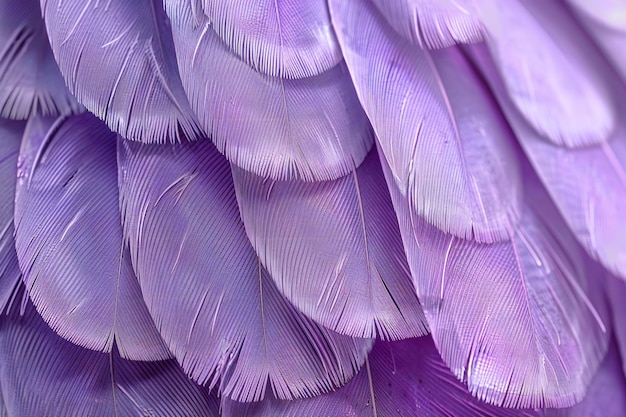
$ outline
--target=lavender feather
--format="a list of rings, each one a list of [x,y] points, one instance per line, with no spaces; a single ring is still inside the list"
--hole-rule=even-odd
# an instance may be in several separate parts
[[[118,198],[115,136],[104,124],[88,112],[77,116],[54,118],[32,118],[27,125],[20,152],[15,211],[15,241],[18,258],[28,292],[43,319],[63,338],[87,348],[109,352],[115,342],[124,356],[134,359],[149,360],[163,359],[170,356],[148,313],[122,244],[122,232],[118,204]]]
[[[199,115],[204,128],[220,151],[233,163],[260,176],[276,179],[331,180],[347,174],[362,162],[372,145],[372,140],[365,115],[360,107],[345,66],[341,64],[317,76],[296,80],[288,80],[260,74],[231,53],[213,30],[210,22],[205,16],[196,21],[191,7],[183,2],[177,2],[166,10],[172,20],[175,43],[184,86],[194,109]]]
[[[69,89],[85,107],[107,123],[110,128],[127,138],[147,143],[165,143],[197,138],[201,134],[198,122],[187,101],[178,72],[169,23],[159,0],[109,0],[105,2],[74,0],[41,0],[41,5],[52,50]],[[96,23],[99,30],[93,30]]]

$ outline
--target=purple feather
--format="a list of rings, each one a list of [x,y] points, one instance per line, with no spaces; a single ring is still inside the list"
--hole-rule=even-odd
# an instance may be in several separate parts
[[[624,373],[626,376],[626,303],[624,302],[626,299],[626,281],[620,278],[612,276],[608,276],[606,283],[606,287],[613,318],[613,327],[621,356],[623,360],[623,364],[622,364]]]
[[[373,150],[359,168],[352,174],[332,182],[319,182],[315,183],[266,181],[239,168],[232,167],[238,201],[248,237],[282,293],[301,311],[326,327],[344,334],[357,337],[380,337],[384,339],[397,339],[420,336],[426,333],[425,319],[412,285],[393,208],[379,164],[377,152]]]
[[[485,0],[476,3],[478,12],[488,34],[487,44],[513,103],[530,124],[546,139],[555,144],[572,148],[601,143],[606,140],[616,124],[616,114],[609,91],[597,62],[602,60],[593,46],[575,24],[565,18],[556,1],[512,0],[508,1],[494,0]]]
[[[450,417],[454,416],[475,417],[533,417],[541,414],[527,410],[507,410],[483,403],[472,397],[465,387],[459,382],[442,361],[430,337],[424,337],[417,339],[410,339],[397,342],[377,342],[369,357],[367,365],[344,387],[332,393],[309,399],[293,401],[281,401],[269,399],[257,404],[240,404],[227,400],[224,405],[223,417],[343,417],[347,416],[362,417],[386,417],[401,416],[424,417]]]
[[[69,89],[85,107],[107,123],[110,128],[127,138],[148,143],[180,142],[185,139],[194,139],[200,136],[198,122],[187,101],[178,72],[169,24],[160,0],[109,0],[105,2],[90,0],[40,0],[52,50]]]
[[[331,25],[325,0],[263,0],[254,2],[221,0],[202,0],[203,9],[210,20],[214,29],[233,51],[255,69],[271,76],[278,76],[286,78],[301,78],[317,75],[337,65],[342,59],[341,52]],[[199,0],[192,0],[192,7],[198,8]]]
[[[116,341],[122,355],[132,359],[151,360],[163,359],[170,356],[154,325],[143,302],[139,288],[124,250],[118,200],[115,135],[100,121],[90,113],[65,118],[31,118],[25,132],[19,158],[19,163],[15,215],[15,237],[17,253],[27,290],[43,319],[63,338],[87,348],[109,352]]]
[[[458,43],[471,43],[483,41],[482,25],[475,12],[471,1],[465,0],[372,0],[387,21],[400,35],[424,48],[434,49],[452,46]]]
[[[507,239],[519,220],[522,198],[520,179],[510,131],[492,99],[486,92],[485,88],[458,50],[446,49],[432,55],[396,35],[385,23],[375,8],[364,0],[348,1],[330,1],[331,13],[345,57],[360,99],[372,123],[385,159],[389,163],[395,183],[416,212],[438,228],[462,238],[491,242]]]
[[[82,108],[68,91],[55,61],[46,35],[45,28],[37,0],[25,0],[18,2],[11,0],[0,0],[0,115],[5,118],[26,119],[32,114],[54,115],[80,112]]]
[[[83,416],[98,417],[155,416],[188,417],[193,416],[218,417],[217,400],[189,381],[173,361],[137,362],[124,360],[115,352],[105,354],[87,350],[71,344],[57,336],[41,319],[33,307],[29,304],[23,317],[13,312],[9,317],[0,317],[0,357],[4,358],[0,372],[0,379],[7,409],[11,417],[30,417],[37,416],[58,417]]]
[[[535,183],[527,183],[530,194],[519,226],[509,241],[487,245],[463,240],[437,230],[411,211],[409,203],[396,189],[388,166],[382,161],[399,222],[405,247],[419,297],[423,305],[432,335],[443,358],[457,377],[466,382],[472,394],[490,403],[508,407],[567,407],[581,400],[605,353],[609,337],[606,312],[599,287],[592,274],[597,273],[597,268],[587,268],[586,259],[548,199]]]
[[[294,80],[271,77],[257,72],[232,53],[213,30],[211,23],[206,17],[194,15],[192,8],[185,2],[177,2],[166,9],[172,21],[175,44],[184,86],[189,96],[192,107],[198,114],[204,128],[218,148],[231,162],[258,175],[275,179],[332,180],[349,173],[363,161],[373,142],[365,115],[360,106],[344,64],[340,64],[317,76]]]
[[[552,145],[544,140],[529,126],[510,101],[496,72],[484,49],[472,46],[471,52],[474,59],[489,82],[533,167],[547,189],[569,227],[589,254],[614,273],[626,278],[626,224],[623,220],[623,215],[626,211],[626,124],[621,122],[610,140],[598,145],[577,149],[568,149]],[[626,101],[622,101],[618,108],[623,112],[626,107]],[[618,87],[617,91],[624,93],[623,87]]]
[[[261,265],[246,235],[239,213],[229,164],[210,142],[201,142],[175,147],[157,147],[134,144],[119,140],[121,198],[125,235],[130,244],[132,259],[148,307],[164,339],[185,371],[199,383],[218,386],[221,394],[242,401],[255,401],[264,398],[268,385],[275,396],[285,399],[307,397],[329,391],[347,382],[362,364],[371,344],[370,339],[355,339],[337,334],[314,323],[295,310],[279,292]]]
[[[24,123],[6,120],[0,120],[0,248],[0,313],[4,311],[12,300],[21,281],[21,275],[15,250],[13,218],[14,208],[15,184],[17,168],[17,162],[21,139],[25,125]]]

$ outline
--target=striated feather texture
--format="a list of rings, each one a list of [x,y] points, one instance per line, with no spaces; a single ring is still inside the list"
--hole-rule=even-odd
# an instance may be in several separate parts
[[[601,143],[606,140],[616,124],[616,114],[608,88],[598,67],[599,55],[580,29],[562,16],[563,12],[556,1],[539,2],[532,0],[485,0],[477,3],[477,12],[487,31],[487,44],[497,68],[503,79],[506,90],[514,104],[531,126],[547,140],[557,145],[573,148]]]
[[[551,202],[535,182],[527,183],[530,194],[519,226],[509,241],[487,245],[461,239],[437,230],[411,211],[409,203],[395,188],[389,167],[382,161],[418,294],[422,303],[434,340],[443,358],[457,377],[466,382],[472,394],[490,403],[508,407],[565,407],[581,400],[606,351],[609,336],[607,315],[598,281],[598,268],[590,267],[590,262],[579,249]]]
[[[396,35],[386,24],[375,8],[365,0],[345,1],[331,0],[331,13],[346,60],[360,99],[373,125],[383,156],[389,164],[396,185],[417,213],[438,228],[462,238],[490,242],[506,239],[515,228],[520,216],[522,195],[516,158],[511,148],[512,140],[510,131],[492,99],[458,50],[447,49],[432,55]]]
[[[212,23],[214,29],[231,49],[256,70],[272,76],[279,76],[285,78],[302,78],[317,75],[337,65],[343,59],[331,24],[325,0],[264,0],[252,2],[223,0],[202,0],[202,8]],[[191,0],[197,9],[199,0]]]
[[[107,123],[111,129],[129,139],[150,143],[178,142],[199,137],[200,127],[183,90],[177,68],[170,26],[160,0],[109,0],[105,1],[89,0],[41,0],[41,5],[52,50],[69,89],[85,107]]]
[[[401,416],[424,417],[528,417],[539,416],[540,413],[527,410],[507,410],[483,403],[472,397],[464,386],[459,382],[441,359],[430,336],[394,342],[377,342],[369,357],[367,365],[344,387],[332,393],[313,398],[288,402],[269,399],[257,404],[242,404],[227,400],[224,405],[223,417],[343,417],[347,416],[362,417],[392,417]]]
[[[423,48],[435,49],[448,47],[461,43],[471,43],[483,41],[483,29],[471,1],[465,0],[372,0],[390,25],[402,36]]]
[[[74,345],[58,337],[41,319],[30,303],[22,316],[13,311],[9,317],[0,317],[0,356],[3,360],[0,370],[0,381],[5,398],[5,404],[10,417],[31,417],[35,416],[58,417],[125,417],[148,416],[189,417],[219,417],[217,400],[185,377],[174,361],[136,362],[122,359],[116,351],[106,354],[90,351]]]
[[[626,303],[623,302],[626,300],[626,281],[618,277],[612,276],[608,276],[606,282],[606,290],[610,305],[613,319],[613,328],[618,348],[622,358],[626,358],[626,322],[624,318],[626,317]],[[626,360],[622,359],[622,363],[624,374],[626,376]]]
[[[0,117],[25,120],[32,114],[54,115],[80,112],[82,108],[67,89],[53,56],[47,37],[38,2],[37,0],[25,0],[18,2],[10,0],[1,0],[0,5]]]
[[[623,220],[623,215],[626,211],[626,123],[620,123],[611,138],[599,145],[576,149],[568,149],[548,143],[532,129],[515,108],[504,91],[503,85],[483,48],[471,47],[471,54],[488,80],[520,143],[533,166],[573,233],[589,254],[614,273],[626,278],[626,224]],[[618,108],[622,113],[626,108],[626,101],[622,100]],[[618,91],[624,92],[623,85]]]
[[[274,396],[284,399],[307,397],[331,390],[347,382],[362,364],[371,344],[370,339],[354,339],[340,335],[316,324],[299,313],[280,293],[262,266],[247,238],[239,213],[229,164],[211,143],[205,142],[170,148],[138,145],[119,140],[119,153],[121,201],[125,234],[146,303],[165,341],[185,371],[199,383],[218,387],[221,394],[242,401],[256,401],[264,398],[268,384]]]
[[[420,336],[427,333],[424,316],[413,288],[400,237],[397,223],[379,164],[377,152],[373,150],[359,168],[350,175],[334,181],[313,183],[268,181],[233,166],[233,174],[238,202],[249,239],[280,290],[300,311],[325,326],[341,333],[357,337],[380,337],[387,340]]]
[[[347,174],[362,162],[373,143],[366,117],[360,106],[344,63],[316,76],[295,80],[272,77],[257,72],[233,54],[215,33],[209,20],[205,17],[195,15],[188,3],[180,1],[168,6],[167,11],[172,21],[175,45],[183,82],[193,108],[198,114],[204,128],[220,151],[233,163],[258,175],[278,180],[301,179],[308,181],[331,180]]]
[[[115,135],[100,121],[88,112],[77,116],[54,118],[31,118],[27,126],[20,151],[15,213],[15,240],[17,253],[27,290],[43,319],[63,338],[87,348],[110,352],[115,341],[122,355],[132,359],[155,360],[167,358],[169,354],[148,313],[122,244],[122,231],[118,205],[118,198]]]
[[[0,120],[0,239],[0,314],[4,311],[12,300],[21,281],[21,275],[15,250],[13,216],[14,208],[15,185],[17,169],[17,163],[21,140],[24,129],[26,123],[7,120]]]

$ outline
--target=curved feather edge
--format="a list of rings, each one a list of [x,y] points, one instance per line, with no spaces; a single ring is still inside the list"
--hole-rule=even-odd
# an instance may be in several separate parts
[[[30,302],[23,316],[14,311],[10,316],[0,318],[0,355],[6,359],[0,369],[0,380],[8,413],[13,417],[47,416],[52,417],[76,417],[80,416],[105,417],[115,416],[126,417],[141,415],[193,417],[219,417],[217,400],[203,389],[189,381],[174,361],[136,362],[122,359],[115,350],[110,354],[94,352],[72,344],[60,338],[43,322]]]
[[[191,109],[181,84],[175,57],[170,26],[160,0],[110,0],[106,2],[74,0],[41,0],[41,6],[52,50],[66,83],[70,90],[87,109],[106,122],[109,127],[126,138],[147,143],[174,143],[186,140],[194,140],[202,135],[197,118]]]
[[[486,0],[474,3],[487,32],[486,42],[512,101],[523,116],[543,138],[556,145],[575,148],[599,144],[606,141],[617,124],[617,113],[614,107],[609,85],[603,80],[606,70],[604,60],[583,32],[563,10],[559,2],[538,2],[530,0],[514,0],[503,2],[499,0]]]
[[[626,80],[626,56],[623,52],[626,48],[626,4],[618,0],[604,0],[593,3],[590,3],[583,0],[567,0],[572,11],[586,31],[593,39],[600,48],[611,63],[613,67],[621,76],[623,80]]]
[[[237,199],[248,237],[281,292],[302,312],[324,326],[340,333],[355,337],[379,338],[391,340],[420,336],[428,333],[424,316],[413,288],[397,224],[376,151],[372,150],[361,166],[350,175],[331,182],[306,183],[269,181],[236,167],[232,167]]]
[[[577,245],[547,196],[537,183],[529,180],[526,184],[529,194],[521,222],[510,241],[487,245],[462,240],[439,231],[411,212],[409,204],[396,189],[388,166],[382,161],[383,166],[398,219],[414,282],[434,339],[443,358],[458,378],[467,383],[472,394],[485,401],[500,406],[526,408],[570,406],[581,400],[607,349],[609,336],[607,312],[597,280],[604,272],[592,264]]]
[[[502,409],[482,402],[472,397],[465,386],[459,382],[441,359],[431,338],[427,336],[421,338],[392,342],[377,342],[369,356],[367,367],[363,369],[345,386],[334,392],[314,398],[292,401],[283,401],[268,399],[256,404],[243,404],[228,400],[223,403],[223,417],[342,417],[346,416],[363,417],[391,417],[395,416],[436,417],[461,416],[474,417],[526,417],[541,416],[537,411]]]
[[[445,48],[457,44],[472,43],[484,41],[482,25],[475,12],[471,1],[463,0],[371,0],[381,13],[398,34],[418,45],[422,48],[435,49]]]
[[[626,323],[624,319],[626,316],[626,303],[623,302],[626,300],[626,281],[618,277],[612,276],[608,276],[606,283],[606,290],[613,318],[613,328],[621,357],[624,375],[626,375]]]
[[[122,355],[132,359],[147,360],[165,359],[170,356],[143,302],[141,293],[124,250],[118,200],[115,135],[100,121],[88,112],[77,116],[54,118],[32,117],[27,125],[19,154],[15,211],[15,240],[17,255],[29,295],[43,318],[61,337],[86,348],[110,352],[115,341]]]
[[[202,0],[202,9],[211,21],[214,29],[232,50],[251,67],[270,76],[288,78],[301,78],[314,76],[330,69],[339,63],[342,57],[328,14],[326,1],[322,0],[264,0],[253,3],[224,0]],[[191,0],[197,10],[199,0]]]
[[[83,110],[68,90],[57,66],[50,48],[37,0],[26,0],[19,2],[8,0],[1,0],[0,5],[0,117],[15,119],[26,119],[32,114],[52,115],[78,113]]]
[[[383,155],[392,169],[394,181],[403,195],[410,199],[412,207],[431,224],[444,231],[466,239],[490,242],[506,240],[519,221],[522,203],[522,190],[517,161],[512,147],[514,141],[505,120],[481,81],[458,50],[449,48],[431,53],[423,50],[403,39],[389,29],[376,9],[364,0],[347,1],[330,0],[331,17],[360,100],[371,121]]]
[[[178,61],[184,86],[193,108],[199,116],[203,127],[217,147],[231,162],[260,176],[280,180],[300,179],[307,181],[333,180],[349,173],[364,160],[373,143],[367,118],[360,106],[348,73],[343,63],[317,76],[294,80],[272,77],[256,72],[232,53],[213,30],[211,22],[201,14],[194,14],[194,10],[185,2],[177,2],[166,9],[172,23]]]
[[[278,398],[291,399],[317,395],[343,385],[357,372],[372,344],[370,339],[354,339],[323,328],[301,314],[282,296],[261,264],[246,236],[239,213],[229,163],[210,142],[204,141],[172,147],[158,147],[134,144],[120,139],[118,149],[121,198],[125,239],[129,242],[132,260],[147,305],[165,341],[185,371],[195,380],[212,388],[217,386],[221,395],[244,401],[257,401],[265,397],[268,386]]]
[[[567,149],[550,144],[533,130],[519,113],[509,98],[495,68],[484,48],[476,46],[466,48],[489,83],[521,145],[534,168],[568,225],[578,240],[591,256],[600,262],[613,273],[626,279],[626,223],[622,221],[626,208],[626,124],[622,122],[608,141],[599,145],[578,149]],[[622,83],[614,76],[610,79],[618,92],[625,92]],[[626,102],[622,99],[617,108],[622,112],[626,109]]]
[[[6,310],[13,300],[17,288],[22,280],[15,250],[13,218],[14,209],[15,187],[17,168],[17,163],[21,140],[25,126],[24,122],[0,119],[0,314]]]

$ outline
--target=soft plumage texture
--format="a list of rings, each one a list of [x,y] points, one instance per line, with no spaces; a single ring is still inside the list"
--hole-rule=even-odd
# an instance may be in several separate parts
[[[626,281],[618,277],[612,276],[607,276],[606,286],[607,294],[613,318],[613,327],[620,353],[622,358],[626,358],[626,320],[624,319],[626,316],[626,303],[624,302],[626,299]],[[622,364],[624,373],[626,376],[626,360],[622,360]]]
[[[233,163],[260,176],[276,179],[331,180],[347,174],[362,162],[373,143],[366,117],[360,106],[344,64],[340,64],[316,76],[295,80],[267,76],[256,71],[231,52],[214,31],[209,20],[202,15],[195,14],[187,1],[181,1],[167,7],[172,23],[174,38],[182,79],[193,109],[197,112],[204,128],[218,148]]]
[[[599,0],[594,2],[590,2],[585,0],[567,0],[582,25],[600,47],[608,59],[620,74],[625,81],[626,79],[626,56],[623,52],[626,48],[626,3],[622,0]]]
[[[229,164],[210,142],[205,141],[173,148],[144,146],[119,140],[119,153],[121,202],[125,234],[146,303],[167,344],[186,372],[199,383],[218,387],[221,394],[243,401],[261,400],[265,395],[268,385],[275,396],[285,399],[307,397],[331,390],[347,382],[360,366],[371,344],[370,339],[353,339],[333,332],[316,324],[302,315],[280,294],[258,259],[246,235],[239,213]]]
[[[42,10],[54,56],[70,90],[85,107],[107,123],[110,128],[127,138],[147,143],[177,142],[198,137],[200,129],[183,90],[177,67],[169,24],[160,0],[109,0],[105,1],[89,0],[41,0]]]
[[[567,407],[581,400],[604,355],[608,342],[608,321],[598,276],[603,271],[594,267],[578,246],[549,200],[536,182],[526,183],[529,196],[519,227],[509,241],[487,245],[459,239],[436,229],[411,212],[409,203],[395,188],[389,168],[383,164],[412,273],[434,339],[443,358],[457,376],[465,381],[473,394],[488,402],[509,407]]]
[[[346,1],[332,0],[330,5],[333,22],[336,26],[341,46],[359,97],[371,121],[384,157],[391,167],[395,183],[417,213],[440,229],[466,239],[490,242],[506,239],[519,220],[522,193],[515,155],[511,149],[511,133],[491,97],[486,93],[483,85],[458,50],[447,49],[432,56],[393,32],[375,8],[365,0]]]
[[[61,336],[84,347],[109,352],[115,340],[122,355],[132,359],[153,360],[167,358],[169,354],[154,325],[143,302],[139,288],[128,261],[123,259],[122,231],[118,205],[116,153],[116,136],[99,120],[89,113],[74,116],[55,118],[31,118],[26,128],[20,152],[15,215],[15,239],[18,258],[28,292],[42,317]]]
[[[482,25],[475,12],[471,1],[465,0],[372,0],[388,22],[399,34],[424,48],[444,48],[460,43],[470,43],[483,41]]]
[[[513,103],[533,127],[546,139],[555,144],[574,148],[603,142],[615,127],[616,114],[608,88],[603,79],[603,74],[598,71],[598,61],[602,61],[597,52],[576,26],[562,16],[563,12],[556,1],[539,2],[532,0],[486,0],[474,3],[487,32],[487,44]]]
[[[222,0],[202,0],[203,10],[212,22],[215,30],[231,49],[252,67],[271,76],[280,76],[286,78],[300,78],[314,76],[331,68],[341,61],[341,52],[331,25],[325,0],[263,0],[254,2]],[[196,6],[200,1],[193,0]]]
[[[223,417],[343,417],[347,416],[360,417],[393,417],[400,416],[423,417],[526,417],[539,416],[539,413],[525,410],[507,410],[483,403],[472,397],[464,386],[459,382],[442,361],[430,336],[417,339],[409,339],[397,342],[377,342],[369,356],[368,363],[346,386],[332,393],[315,398],[289,402],[268,399],[259,404],[244,405],[229,401],[225,401]]]
[[[0,119],[0,240],[0,313],[2,313],[10,302],[21,280],[21,275],[15,250],[13,218],[14,208],[15,185],[17,169],[17,163],[20,145],[25,123]]]
[[[0,116],[5,118],[26,119],[32,114],[52,115],[79,112],[82,108],[69,92],[66,87],[49,45],[39,7],[38,0],[25,0],[17,2],[12,0],[1,0],[0,5]]]
[[[609,140],[601,144],[578,149],[568,149],[548,143],[526,122],[511,102],[484,48],[476,46],[470,48],[472,56],[489,82],[516,135],[518,140],[536,171],[573,233],[589,254],[614,273],[626,278],[626,223],[622,220],[626,210],[626,124],[621,122]],[[626,100],[622,100],[618,108],[622,113],[626,108]],[[625,90],[617,81],[615,89],[623,95]]]
[[[396,339],[419,336],[427,333],[424,316],[413,288],[392,205],[378,160],[377,152],[373,150],[359,168],[351,174],[335,181],[311,183],[266,181],[239,168],[232,167],[238,201],[248,237],[282,293],[301,311],[323,325],[340,333],[358,337],[380,337],[384,339]]]
[[[217,400],[187,379],[174,361],[140,362],[123,360],[116,352],[105,354],[84,349],[59,338],[41,319],[30,304],[22,317],[15,311],[0,321],[0,356],[2,363],[0,370],[0,379],[6,407],[11,417],[31,417],[35,416],[58,417],[123,417],[146,416],[190,417],[218,417]]]

